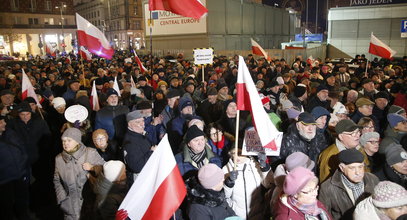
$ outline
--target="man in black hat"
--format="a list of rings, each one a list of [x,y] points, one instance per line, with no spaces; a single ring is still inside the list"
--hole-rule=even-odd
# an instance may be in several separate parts
[[[389,101],[389,97],[388,93],[384,91],[381,91],[376,94],[375,93],[374,100],[375,104],[373,108],[372,115],[377,119],[379,123],[380,131],[377,131],[381,134],[382,138],[384,134],[384,129],[386,128],[387,122],[387,118],[386,118],[389,107],[388,105]]]
[[[67,104],[67,108],[68,107],[73,104],[76,97],[76,93],[80,90],[80,85],[79,80],[71,80],[70,82],[69,80],[67,91],[63,94],[63,98],[64,98]]]
[[[315,163],[320,152],[320,149],[315,138],[316,132],[316,122],[314,118],[309,112],[304,112],[299,115],[298,122],[289,126],[288,133],[284,133],[281,146],[280,152],[279,163],[284,163],[286,157],[295,152],[302,152],[308,156],[312,160],[313,160]]]
[[[310,98],[309,101],[307,108],[307,111],[311,112],[316,106],[320,106],[326,109],[330,110],[330,102],[328,99],[329,91],[327,86],[323,84],[322,84],[317,87],[316,95]]]
[[[374,187],[378,184],[379,180],[375,175],[365,172],[364,157],[362,153],[355,149],[347,149],[340,152],[338,157],[339,161],[339,165],[332,177],[331,177],[322,184],[319,193],[319,200],[323,203],[334,219],[352,219],[353,211],[358,203],[372,194]]]
[[[144,93],[145,98],[149,100],[152,100],[153,95],[154,91],[152,87],[147,84],[147,78],[144,76],[140,76],[138,79],[139,89],[142,89]]]
[[[174,118],[176,114],[175,113],[176,109],[175,108],[180,98],[180,93],[178,89],[170,89],[167,94],[166,96],[167,100],[167,104],[164,108],[160,115],[161,115],[162,119],[162,123],[165,129],[167,128],[167,124],[170,120]]]
[[[294,88],[294,92],[290,95],[289,99],[298,110],[302,112],[305,108],[304,107],[308,97],[308,94],[306,86],[303,84],[299,84]]]
[[[358,92],[363,96],[369,98],[370,100],[374,100],[374,98],[375,94],[379,92],[375,88],[373,80],[369,78],[365,78],[362,82],[361,84],[362,88],[363,89]]]

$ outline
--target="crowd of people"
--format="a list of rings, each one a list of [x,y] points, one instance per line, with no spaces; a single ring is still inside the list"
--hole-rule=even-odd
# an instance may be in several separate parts
[[[244,58],[266,111],[275,127],[283,133],[279,156],[269,156],[262,150],[254,156],[243,155],[244,132],[253,127],[250,112],[242,111],[237,118],[236,91],[239,57],[214,56],[213,64],[200,69],[180,54],[161,57],[142,56],[141,60],[149,70],[144,73],[129,51],[117,51],[112,60],[95,58],[91,61],[80,60],[74,54],[48,59],[33,57],[25,62],[0,64],[0,193],[1,219],[114,219],[117,209],[162,138],[167,134],[173,153],[187,190],[187,196],[174,217],[178,219],[318,219],[322,220],[355,219],[407,219],[407,56],[397,62],[377,59],[370,61],[358,55],[348,64],[344,59],[334,62],[328,58],[307,63],[301,56],[291,61],[280,59],[269,61],[249,55]],[[22,93],[23,71],[27,74],[40,103]],[[97,92],[99,109],[91,92],[93,84]]]

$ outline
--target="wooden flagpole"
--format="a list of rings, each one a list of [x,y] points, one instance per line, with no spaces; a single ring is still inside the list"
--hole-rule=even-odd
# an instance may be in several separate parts
[[[234,161],[233,159],[234,165],[234,172],[236,169],[237,165],[238,149],[239,132],[239,126],[240,114],[240,110],[237,110],[236,120],[236,124],[235,139],[235,146]]]

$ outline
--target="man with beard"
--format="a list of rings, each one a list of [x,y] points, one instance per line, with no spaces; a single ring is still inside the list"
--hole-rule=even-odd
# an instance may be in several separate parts
[[[320,153],[318,162],[319,170],[319,179],[321,183],[327,179],[328,177],[332,176],[337,169],[339,165],[338,155],[341,151],[354,148],[359,149],[360,147],[359,143],[360,135],[361,134],[359,128],[352,120],[345,119],[338,122],[335,128],[335,132],[336,132],[338,136],[335,141],[335,143],[331,145]]]
[[[332,177],[331,177],[322,184],[319,193],[319,200],[323,203],[334,219],[352,219],[352,215],[357,204],[364,199],[371,195],[375,186],[378,184],[379,180],[375,175],[365,172],[364,157],[362,153],[355,149],[347,149],[340,152],[338,158],[339,167],[334,170],[335,172]]]
[[[313,160],[315,163],[320,152],[319,148],[315,139],[316,131],[316,123],[313,116],[309,112],[304,112],[299,115],[298,122],[290,125],[288,129],[288,132],[284,134],[281,147],[279,159],[276,164],[285,161],[286,157],[291,154],[295,152],[302,152],[308,156],[312,160]]]

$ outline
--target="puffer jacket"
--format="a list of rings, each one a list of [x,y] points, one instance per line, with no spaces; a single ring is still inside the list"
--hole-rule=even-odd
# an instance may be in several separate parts
[[[65,219],[80,219],[80,215],[83,201],[82,190],[87,180],[88,171],[83,170],[82,165],[83,163],[87,162],[93,165],[103,165],[105,161],[100,156],[95,149],[86,147],[82,145],[76,152],[71,155],[64,151],[56,156],[55,161],[55,169],[53,181],[56,193],[57,203],[63,211]]]
[[[337,169],[333,176],[321,184],[318,199],[323,203],[328,211],[334,219],[339,220],[347,220],[351,219],[355,208],[358,202],[371,195],[372,195],[375,186],[379,183],[379,179],[374,175],[370,173],[365,173],[363,178],[364,186],[364,192],[355,203],[349,195],[347,190],[342,182],[341,177],[341,172]]]
[[[228,217],[235,216],[234,212],[229,206],[226,201],[225,194],[224,190],[218,191],[203,188],[200,184],[195,175],[186,180],[186,184],[188,193],[187,195],[188,205],[188,215],[191,220],[222,220]]]
[[[254,192],[261,187],[270,188],[272,182],[273,172],[270,170],[263,173],[261,169],[259,163],[252,158],[251,158],[243,164],[237,164],[236,169],[238,172],[238,176],[235,181],[235,185],[231,188],[224,186],[227,201],[230,206],[240,218],[246,219],[246,208],[248,216],[250,212],[251,219],[255,219],[254,215],[255,216],[261,215],[261,213],[253,213],[252,206],[257,205],[251,203],[252,200],[257,202],[262,200],[262,198],[258,198],[253,196],[262,196]],[[230,159],[228,163],[223,167],[223,171],[226,175],[233,171],[234,167],[233,159]],[[247,204],[245,201],[245,196],[247,200]],[[261,208],[256,208],[257,210],[261,210]],[[256,204],[258,205],[263,205],[265,204]],[[261,217],[256,219],[262,219]]]
[[[356,207],[353,214],[353,219],[356,220],[367,220],[365,219],[374,220],[380,220],[380,218],[377,214],[375,206],[373,205],[372,198],[370,195],[369,197],[360,202]]]

